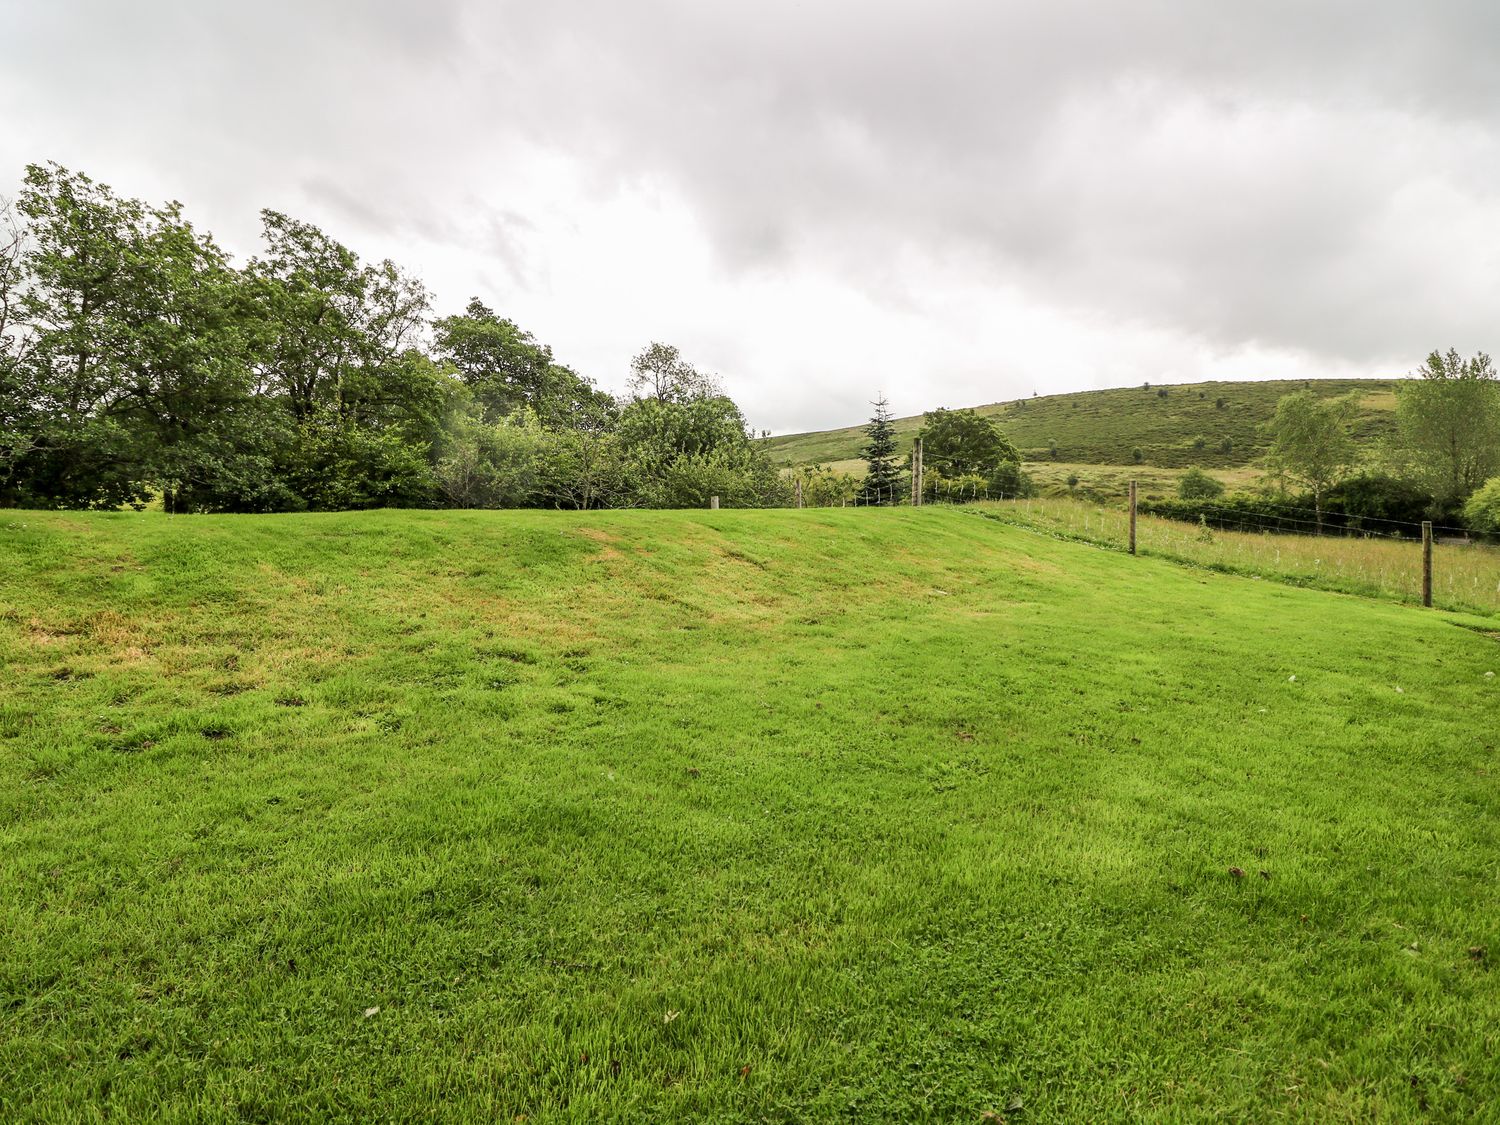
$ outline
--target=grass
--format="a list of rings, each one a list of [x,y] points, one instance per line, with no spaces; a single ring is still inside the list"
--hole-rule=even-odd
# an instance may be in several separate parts
[[[1030,461],[1123,466],[1135,465],[1134,450],[1141,450],[1144,465],[1174,470],[1194,466],[1227,469],[1249,467],[1264,454],[1268,444],[1259,427],[1272,417],[1278,398],[1307,386],[1327,396],[1359,394],[1361,406],[1354,435],[1370,449],[1389,431],[1395,399],[1392,380],[1317,380],[1309,384],[1299,381],[1209,382],[1183,385],[1122,388],[1038,397],[978,407],[978,413],[995,418],[1003,431]],[[776,461],[787,465],[843,463],[847,471],[858,471],[865,438],[861,423],[847,428],[774,437],[767,444]],[[903,457],[923,422],[920,415],[895,420]]]
[[[1222,531],[1179,521],[1141,515],[1137,522],[1137,551],[1230,573],[1288,582],[1364,596],[1413,603],[1421,601],[1422,556],[1419,542],[1389,537],[1324,536]],[[1128,545],[1128,514],[1117,505],[1051,497],[1036,500],[983,504],[974,510],[1065,536],[1122,549]],[[1433,599],[1437,607],[1483,614],[1500,613],[1500,549],[1479,543],[1439,542],[1434,548]]]
[[[751,512],[397,513],[256,517],[6,513],[0,532],[0,1119],[220,1121],[905,1120],[1481,1120],[1500,1116],[1500,799],[1495,748],[1500,652],[1482,620],[1237,578],[1061,540],[955,508]]]

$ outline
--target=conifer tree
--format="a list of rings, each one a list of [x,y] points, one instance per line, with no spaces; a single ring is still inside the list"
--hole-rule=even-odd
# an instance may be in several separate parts
[[[865,429],[868,439],[863,451],[869,466],[860,498],[863,503],[895,503],[899,495],[898,489],[900,473],[896,460],[896,437],[887,399],[883,396],[873,404],[876,411]]]

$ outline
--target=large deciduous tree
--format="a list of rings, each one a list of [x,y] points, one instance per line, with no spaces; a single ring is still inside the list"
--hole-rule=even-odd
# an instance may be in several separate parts
[[[659,402],[685,402],[698,398],[712,397],[720,393],[718,382],[714,377],[700,371],[684,359],[676,347],[658,342],[652,342],[631,360],[630,389],[633,397],[640,399],[654,399]]]
[[[10,200],[0,199],[0,504],[14,499],[17,467],[32,448],[39,421],[23,373],[32,338],[20,307],[26,279],[24,260],[26,241],[25,229]]]
[[[1447,353],[1433,352],[1410,380],[1398,382],[1394,457],[1404,473],[1422,484],[1443,507],[1456,507],[1500,469],[1500,383],[1490,357],[1482,352],[1467,360],[1451,349]]]
[[[267,328],[258,369],[262,391],[284,409],[295,429],[295,440],[282,459],[281,471],[302,502],[315,508],[421,504],[431,495],[430,454],[448,402],[441,370],[419,349],[430,302],[425,288],[389,261],[363,265],[355,253],[312,225],[271,210],[262,212],[266,250],[247,267]]]
[[[931,468],[947,478],[972,475],[989,478],[1005,462],[1020,463],[1020,455],[1014,446],[999,430],[993,421],[972,410],[939,409],[924,414],[924,426],[922,430],[924,468]]]
[[[160,491],[169,509],[235,506],[261,493],[264,466],[256,457],[254,435],[265,420],[253,395],[252,366],[259,340],[258,319],[239,276],[210,237],[194,230],[176,203],[154,206],[118,196],[106,186],[55,165],[29,167],[19,209],[28,221],[27,280],[17,304],[29,343],[13,377],[34,412],[35,425],[25,465],[29,501],[72,506],[110,506],[142,500],[152,490]]]
[[[586,379],[554,360],[552,350],[474,297],[463,314],[438,319],[434,325],[435,357],[451,365],[472,393],[486,421],[492,423],[519,410],[530,411],[544,426],[559,428],[591,424],[591,413],[612,403]]]
[[[1328,491],[1346,476],[1358,461],[1358,449],[1350,430],[1357,410],[1357,403],[1350,397],[1327,399],[1305,390],[1281,397],[1271,420],[1264,425],[1272,441],[1266,457],[1266,466],[1273,480],[1284,487],[1289,482],[1305,488],[1312,495],[1316,524],[1321,531],[1323,502]]]

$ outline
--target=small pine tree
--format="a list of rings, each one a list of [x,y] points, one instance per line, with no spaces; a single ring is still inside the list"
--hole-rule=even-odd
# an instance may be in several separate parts
[[[887,399],[883,396],[874,403],[875,413],[865,428],[868,440],[863,450],[868,466],[861,497],[863,504],[894,503],[899,496],[900,471],[896,462],[896,437]]]

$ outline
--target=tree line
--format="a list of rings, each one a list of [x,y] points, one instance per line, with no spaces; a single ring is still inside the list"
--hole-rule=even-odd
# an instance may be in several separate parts
[[[1282,397],[1264,428],[1270,444],[1262,465],[1267,474],[1261,494],[1226,496],[1223,484],[1197,469],[1180,477],[1178,501],[1152,505],[1158,514],[1239,525],[1247,519],[1278,529],[1283,523],[1364,531],[1385,527],[1386,533],[1414,533],[1423,520],[1487,534],[1500,534],[1500,381],[1491,358],[1482,352],[1468,358],[1451,349],[1432,352],[1409,379],[1396,382],[1393,421],[1387,440],[1372,448],[1362,447],[1352,434],[1359,408],[1358,396],[1327,398],[1308,388]],[[1304,518],[1288,520],[1283,511],[1290,504],[1305,510]]]
[[[157,498],[169,512],[257,512],[407,506],[703,507],[711,494],[736,507],[788,503],[791,489],[722,387],[668,344],[652,343],[633,359],[630,395],[620,401],[553,357],[551,349],[475,297],[460,314],[434,318],[431,296],[421,282],[389,261],[367,262],[316,226],[273,210],[263,211],[260,251],[240,266],[175,203],[156,205],[121,196],[86,175],[52,164],[28,166],[20,197],[0,210],[0,506],[51,508],[137,508]]]

